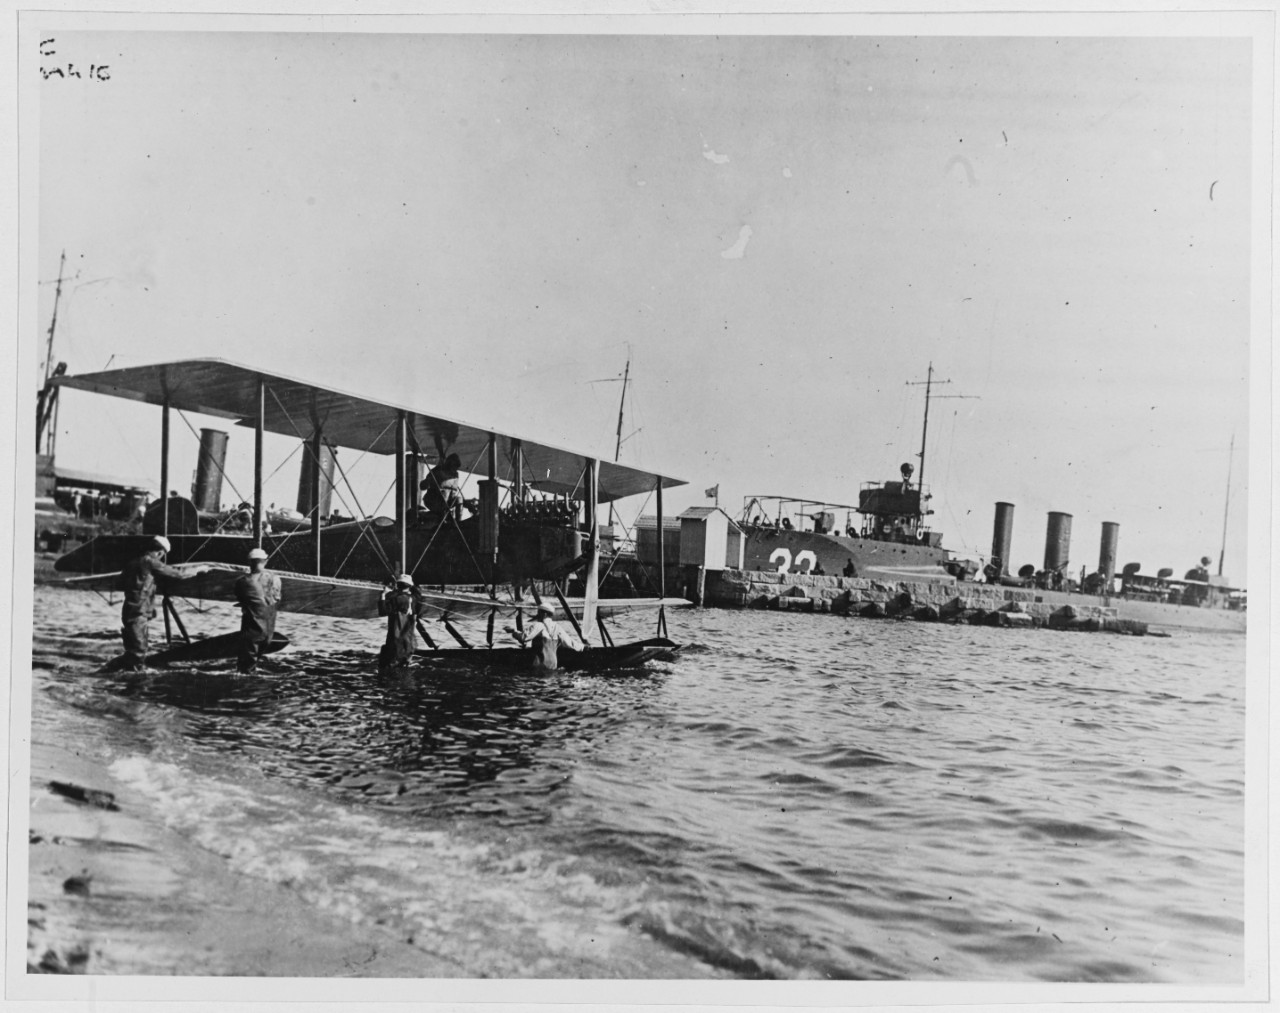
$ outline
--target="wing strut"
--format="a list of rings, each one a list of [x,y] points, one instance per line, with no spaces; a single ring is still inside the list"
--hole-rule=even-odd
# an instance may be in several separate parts
[[[659,599],[665,599],[665,549],[663,503],[663,483],[660,475],[656,482],[656,502],[659,584]],[[657,635],[665,638],[667,634],[667,626],[665,612],[665,604],[659,607],[657,626]]]
[[[407,572],[407,519],[408,515],[407,502],[407,428],[405,412],[401,411],[397,414],[396,431],[395,504],[395,516],[398,551],[398,574]]]
[[[166,641],[171,644],[170,615],[184,641],[189,643],[191,638],[182,621],[178,612],[169,595],[165,595],[162,600],[166,633]]]
[[[472,649],[472,645],[467,642],[452,624],[447,619],[443,619],[442,621],[446,629],[451,635],[463,648]]]
[[[254,467],[254,492],[252,521],[254,546],[261,549],[263,542],[263,442],[266,403],[265,399],[266,383],[265,378],[259,377],[257,385],[257,410],[255,422]]]
[[[369,533],[373,522],[373,518],[368,518],[366,522],[362,522],[359,531],[374,550],[375,554],[385,567],[389,575],[395,576],[397,572],[392,569],[391,562],[381,544]],[[359,514],[367,517],[355,493],[354,489],[335,453],[334,463],[347,489],[351,493],[352,499]]]
[[[421,620],[415,620],[418,631],[428,646],[433,650],[439,650],[439,648],[430,636]]]
[[[161,484],[160,495],[162,507],[162,534],[167,537],[169,533],[169,488],[170,409],[167,396],[162,404],[161,431]]]
[[[568,617],[579,639],[585,643],[586,639],[583,635],[583,630],[577,618],[570,607],[564,594],[558,583],[551,582],[561,605]]]
[[[487,463],[488,481],[480,483],[480,492],[478,508],[480,515],[480,548],[487,558],[490,595],[496,597],[497,572],[499,553],[500,515],[500,489],[497,473],[497,436],[491,433],[487,446]]]
[[[261,459],[262,421],[265,415],[265,380],[260,380],[259,393],[260,405],[259,424],[256,436],[255,479],[255,526],[257,545],[261,546]],[[368,533],[373,520],[369,517],[367,523],[361,522],[358,528],[359,536],[365,538],[389,575],[395,576],[397,571],[393,570],[391,561],[380,543]],[[346,472],[338,458],[332,441],[324,440],[333,452],[333,462],[355,505],[352,515],[357,517],[366,516]],[[278,396],[273,389],[272,397],[296,436],[305,443],[306,439]],[[331,487],[346,507],[351,509],[335,484]],[[313,452],[315,468],[319,471],[321,467],[320,455]],[[318,496],[314,506],[318,514]],[[318,419],[312,422],[318,429]],[[341,564],[334,575],[341,570]]]
[[[598,480],[599,462],[593,458],[587,462],[586,471],[586,501],[588,532],[587,562],[585,579],[582,627],[589,633],[596,623],[599,577],[599,551]],[[588,638],[583,637],[584,644]]]
[[[308,496],[310,500],[310,531],[316,575],[322,576],[321,522],[320,514],[322,466],[322,430],[317,418],[308,451],[312,457],[312,464],[308,474],[309,482]]]

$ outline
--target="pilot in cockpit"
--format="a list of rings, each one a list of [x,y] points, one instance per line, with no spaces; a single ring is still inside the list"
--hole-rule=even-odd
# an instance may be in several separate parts
[[[451,517],[458,518],[464,501],[459,475],[460,459],[456,453],[451,453],[440,463],[429,472],[427,476],[420,484],[420,488],[424,490],[423,505],[427,512],[441,518]]]

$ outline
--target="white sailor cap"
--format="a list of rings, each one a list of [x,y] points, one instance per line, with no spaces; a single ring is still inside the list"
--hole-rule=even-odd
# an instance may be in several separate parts
[[[268,559],[268,555],[266,551],[259,547],[255,547],[248,552],[248,560],[264,560]]]
[[[409,587],[413,587],[415,583],[411,574],[403,573],[396,578],[396,583],[405,585]]]
[[[171,544],[167,538],[161,535],[155,535],[153,539],[155,547],[167,552],[171,551]]]

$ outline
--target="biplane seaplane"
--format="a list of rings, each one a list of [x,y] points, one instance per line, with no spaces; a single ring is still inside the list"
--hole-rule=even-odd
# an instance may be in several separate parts
[[[667,638],[666,609],[690,604],[665,595],[662,558],[657,565],[657,597],[600,599],[601,554],[598,508],[624,497],[652,493],[661,518],[664,490],[684,482],[506,434],[215,359],[197,359],[56,377],[57,385],[161,406],[161,498],[146,514],[141,535],[100,535],[58,559],[56,570],[87,575],[68,579],[68,586],[100,591],[112,589],[125,562],[144,551],[157,533],[169,539],[169,563],[193,576],[172,587],[159,580],[170,659],[224,657],[234,653],[233,637],[191,642],[170,592],[191,599],[231,601],[250,548],[261,547],[282,584],[279,611],[325,616],[375,619],[383,587],[395,574],[408,573],[421,590],[417,625],[429,656],[497,665],[522,665],[530,657],[525,648],[494,644],[496,622],[513,620],[517,631],[545,600],[590,649],[561,654],[564,667],[595,670],[636,665],[672,657],[680,647]],[[169,493],[170,419],[175,412],[193,430],[184,412],[225,419],[254,431],[253,491],[245,500],[245,530],[231,530],[226,518],[214,524],[188,500]],[[285,531],[273,530],[263,511],[263,435],[270,432],[299,440],[310,509]],[[365,516],[337,453],[340,449],[392,458],[394,517]],[[477,480],[478,496],[463,509],[433,493],[439,466],[447,461]],[[611,616],[643,609],[657,610],[655,637],[616,645],[604,621]],[[321,481],[328,481],[350,517],[321,517]],[[456,625],[461,619],[484,622],[484,644],[473,644]],[[223,461],[208,457],[202,441],[199,469],[214,467],[223,478]],[[430,635],[424,623],[436,622],[450,637],[446,648]],[[567,597],[567,580],[577,574],[583,583],[580,597]],[[174,645],[171,617],[182,641]]]

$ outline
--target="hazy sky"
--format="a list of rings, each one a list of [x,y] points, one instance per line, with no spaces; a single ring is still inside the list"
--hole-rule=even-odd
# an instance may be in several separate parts
[[[931,409],[925,481],[935,491],[933,524],[950,548],[989,551],[995,501],[1015,503],[1014,564],[1042,562],[1047,510],[1074,514],[1072,566],[1096,566],[1101,522],[1119,522],[1121,561],[1182,571],[1221,548],[1230,440],[1236,438],[1226,573],[1243,582],[1249,409],[1251,171],[1251,48],[1249,38],[1096,38],[305,34],[49,31],[41,67],[108,65],[107,78],[39,79],[39,330],[29,336],[41,363],[61,250],[69,260],[54,353],[73,371],[211,355],[613,458],[619,384],[591,382],[632,372],[622,461],[689,480],[667,507],[705,503],[703,489],[719,484],[721,504],[736,515],[746,494],[775,493],[855,503],[860,483],[892,478],[920,447],[925,370],[946,381]],[[158,480],[159,410],[69,391],[60,412],[59,461],[64,465]],[[232,431],[229,472],[242,490],[251,486],[252,431]],[[175,419],[174,487],[187,490],[196,442]],[[366,510],[390,481],[390,460],[362,462]],[[297,456],[268,484],[268,500],[293,502]],[[268,441],[269,471],[294,447],[284,438]]]

